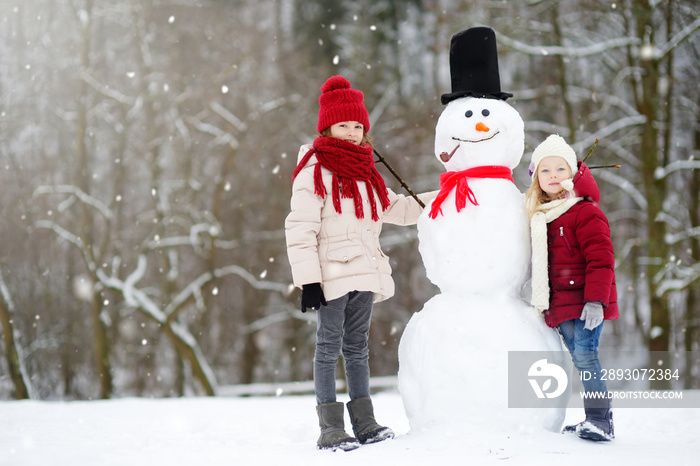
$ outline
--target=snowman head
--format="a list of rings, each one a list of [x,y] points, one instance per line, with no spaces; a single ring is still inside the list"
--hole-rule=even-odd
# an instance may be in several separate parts
[[[524,123],[518,112],[503,100],[487,98],[463,97],[450,102],[440,116],[436,127],[435,154],[448,171],[459,171],[479,166],[494,165],[504,166],[514,169],[520,162],[524,149]]]

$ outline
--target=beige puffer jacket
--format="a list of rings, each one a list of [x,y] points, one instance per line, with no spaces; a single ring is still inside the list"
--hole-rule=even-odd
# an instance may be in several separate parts
[[[341,214],[335,211],[331,197],[332,172],[322,167],[323,182],[328,193],[324,199],[314,193],[313,175],[317,157],[312,157],[294,180],[290,211],[285,222],[287,250],[295,286],[318,282],[322,284],[325,298],[329,300],[338,298],[352,291],[370,291],[375,293],[375,303],[390,298],[394,293],[394,286],[389,259],[380,249],[379,237],[383,222],[401,225],[416,224],[422,209],[415,199],[388,191],[390,206],[383,212],[377,198],[377,204],[380,221],[372,220],[364,182],[359,182],[359,191],[362,195],[365,214],[363,219],[357,219],[352,199],[341,198]],[[418,195],[426,205],[437,195],[437,191]],[[298,162],[311,149],[311,145],[303,145],[299,151]]]

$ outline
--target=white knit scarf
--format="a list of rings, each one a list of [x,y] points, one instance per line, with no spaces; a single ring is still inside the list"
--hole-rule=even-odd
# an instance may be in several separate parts
[[[549,308],[549,303],[550,291],[548,281],[548,258],[547,235],[547,224],[556,219],[566,212],[574,205],[583,199],[582,197],[572,197],[572,198],[556,200],[538,206],[530,221],[532,253],[532,291],[531,304],[537,309],[540,314],[545,310]]]

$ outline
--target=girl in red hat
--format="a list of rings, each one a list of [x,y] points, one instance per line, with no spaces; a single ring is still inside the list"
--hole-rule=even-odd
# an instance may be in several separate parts
[[[333,76],[321,87],[320,108],[317,128],[320,134],[311,145],[302,145],[298,164],[293,174],[293,187],[290,212],[285,221],[286,242],[294,284],[302,289],[301,310],[317,309],[317,336],[314,360],[314,383],[321,434],[317,443],[318,448],[352,450],[364,444],[393,438],[394,432],[375,421],[369,388],[368,340],[373,303],[387,299],[395,293],[388,257],[381,250],[379,240],[383,222],[404,225],[415,224],[423,209],[414,198],[396,194],[387,188],[374,163],[373,149],[369,135],[370,123],[362,92],[351,88],[350,82],[340,76]],[[350,400],[347,405],[355,437],[348,435],[344,428],[344,405],[336,400],[335,379],[336,365],[342,351]],[[420,196],[425,204],[433,199],[437,193],[428,193]]]

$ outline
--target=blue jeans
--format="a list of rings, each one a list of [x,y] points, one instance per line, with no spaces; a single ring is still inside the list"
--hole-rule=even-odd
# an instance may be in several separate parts
[[[338,360],[342,350],[350,399],[369,397],[369,356],[368,341],[374,297],[374,293],[353,291],[339,298],[330,301],[317,312],[317,335],[314,359],[314,381],[317,404],[336,402],[335,372]]]
[[[594,329],[590,330],[584,328],[585,322],[579,318],[576,318],[571,320],[562,322],[559,327],[562,336],[571,354],[574,365],[581,375],[583,385],[586,392],[607,392],[605,380],[601,380],[602,374],[602,369],[598,354],[599,339],[603,328],[603,323]]]

